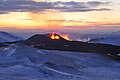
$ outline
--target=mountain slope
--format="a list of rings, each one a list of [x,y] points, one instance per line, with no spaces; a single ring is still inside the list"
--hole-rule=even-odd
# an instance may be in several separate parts
[[[93,39],[89,42],[92,42],[97,43],[108,44],[120,46],[120,37],[107,37],[105,38]]]
[[[33,48],[25,45],[19,44],[13,44],[8,47],[0,49],[0,75],[1,73],[0,78],[6,79],[9,77],[9,80],[23,80],[25,79],[30,80],[31,78],[34,80],[115,80],[120,79],[120,66],[119,62],[106,57],[100,54],[94,53],[73,52],[68,52],[52,50],[42,50]],[[7,75],[7,78],[6,77]]]
[[[16,36],[10,34],[6,32],[0,31],[0,42],[11,42],[20,40],[24,40],[20,37]]]
[[[61,37],[59,38],[61,39],[51,39],[50,35],[48,34],[40,35],[42,34],[38,34],[36,35],[35,35],[24,41],[23,43],[30,46],[40,49],[55,50],[71,51],[82,52],[93,52],[100,53],[106,55],[110,54],[116,56],[117,59],[118,56],[116,55],[120,53],[120,46],[109,45],[104,43],[105,44],[96,44],[97,42],[90,43],[86,42],[72,41],[66,40]],[[90,40],[92,41],[99,41],[104,39],[102,38],[98,39]],[[55,34],[58,36],[60,35]],[[109,40],[108,41],[109,43]]]

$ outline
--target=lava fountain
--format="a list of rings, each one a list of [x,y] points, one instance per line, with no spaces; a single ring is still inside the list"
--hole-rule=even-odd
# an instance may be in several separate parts
[[[70,40],[69,36],[67,34],[61,35],[63,34],[59,34],[59,36],[57,35],[53,32],[52,33],[50,37],[51,39],[58,40],[60,39],[60,36],[63,38],[67,40]]]

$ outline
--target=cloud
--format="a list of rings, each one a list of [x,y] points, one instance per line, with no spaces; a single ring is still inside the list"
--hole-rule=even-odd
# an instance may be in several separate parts
[[[110,11],[112,9],[105,8],[93,9],[86,8],[84,9],[80,8],[82,9],[78,8],[79,9],[70,8],[72,9],[63,9],[60,11],[65,12],[83,12],[96,11]]]
[[[106,23],[108,24],[104,24],[102,25],[114,26],[119,26],[120,29],[120,23]]]
[[[110,5],[110,2],[102,2],[94,1],[91,1],[87,2],[87,5],[91,7],[95,7],[103,5]]]
[[[4,11],[0,11],[0,14],[8,14],[9,12]]]
[[[52,9],[57,10],[63,12],[80,12],[95,11],[107,11],[111,10],[111,9],[103,7],[104,6],[106,6],[110,4],[109,2],[101,2],[97,1],[85,2],[73,2],[75,1],[67,2],[63,2],[59,1],[55,2],[44,2],[40,1],[42,2],[38,2],[31,0],[0,0],[0,14],[3,14],[11,12],[38,12],[43,11],[48,9]]]
[[[66,22],[64,23],[73,22],[84,22],[80,20],[49,20],[49,22]]]
[[[67,2],[59,2],[61,1],[52,3],[52,7],[53,5],[52,9],[57,9],[61,11],[62,12],[82,12],[95,11],[108,11],[112,9],[106,8],[101,8],[103,7],[99,8],[97,7],[99,7],[103,5],[103,6],[111,4],[108,2],[100,2],[96,1],[90,2],[73,2],[75,1]]]

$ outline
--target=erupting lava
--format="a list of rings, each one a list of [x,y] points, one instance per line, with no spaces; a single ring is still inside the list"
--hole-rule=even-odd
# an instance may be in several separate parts
[[[54,34],[53,32],[51,35],[51,39],[60,39],[60,37],[59,36]]]
[[[63,35],[59,34],[60,36],[53,34],[55,33],[53,32],[50,37],[52,38],[50,39],[54,39],[59,40],[61,35],[62,39],[63,38],[67,40],[70,40],[69,36],[67,34]]]
[[[59,35],[62,37],[67,40],[70,40],[69,36],[66,34],[64,35]]]

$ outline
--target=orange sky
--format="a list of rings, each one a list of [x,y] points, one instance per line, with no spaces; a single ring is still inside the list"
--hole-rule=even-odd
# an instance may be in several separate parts
[[[120,13],[119,8],[120,10],[120,5],[117,4],[120,2],[119,0],[118,3],[117,3],[113,1],[114,4],[112,4],[108,6],[105,6],[110,8],[113,10],[107,11],[96,11],[80,12],[62,12],[58,10],[52,9],[47,9],[43,11],[32,12],[30,11],[14,12],[16,11],[12,12],[12,11],[7,14],[0,14],[0,27],[15,27],[19,29],[61,29],[67,27],[74,26],[85,27],[87,30],[87,27],[92,26],[96,26],[94,27],[101,26],[120,26]],[[33,0],[39,2],[44,0]],[[88,0],[86,1],[90,1],[92,0]],[[105,3],[105,0],[101,0],[104,1]],[[69,1],[71,0],[67,0]],[[84,0],[80,0],[82,1]]]

